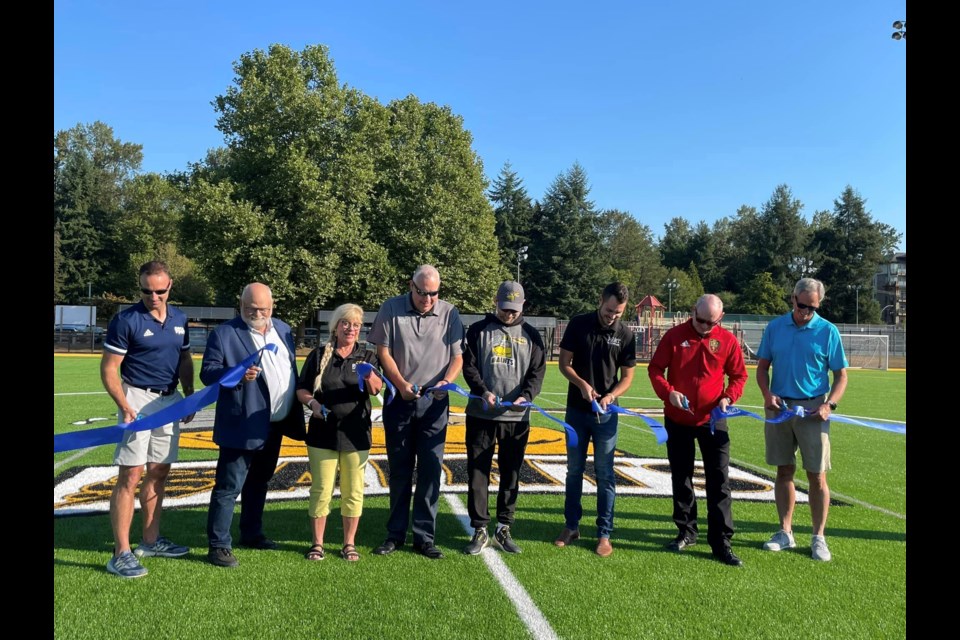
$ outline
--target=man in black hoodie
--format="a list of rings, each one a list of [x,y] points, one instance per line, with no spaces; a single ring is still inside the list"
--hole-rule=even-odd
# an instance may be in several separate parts
[[[545,349],[540,333],[523,319],[524,290],[518,282],[506,281],[500,285],[495,301],[496,310],[481,321],[471,325],[467,333],[463,369],[463,374],[472,394],[483,399],[470,398],[466,410],[466,444],[469,476],[468,511],[475,531],[472,541],[463,551],[474,556],[492,543],[486,528],[490,520],[488,504],[488,491],[494,449],[497,445],[500,483],[497,499],[497,526],[494,538],[502,550],[509,553],[520,553],[521,549],[512,539],[510,529],[513,524],[519,487],[519,473],[523,462],[530,431],[530,409],[519,405],[530,404],[541,389],[545,373]],[[505,407],[500,404],[506,400],[513,406]]]

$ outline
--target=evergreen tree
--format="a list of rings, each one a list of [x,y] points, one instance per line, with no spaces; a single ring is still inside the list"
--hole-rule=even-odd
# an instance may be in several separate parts
[[[529,251],[531,227],[533,218],[533,204],[516,172],[512,170],[511,164],[506,161],[488,194],[493,205],[496,223],[495,232],[499,245],[501,266],[510,272],[517,260]]]
[[[531,315],[548,315],[565,318],[596,308],[603,286],[605,260],[602,255],[598,221],[593,202],[588,199],[589,189],[586,173],[576,162],[572,168],[557,177],[548,189],[539,208],[539,216],[534,222],[527,269],[529,273],[524,284]]]

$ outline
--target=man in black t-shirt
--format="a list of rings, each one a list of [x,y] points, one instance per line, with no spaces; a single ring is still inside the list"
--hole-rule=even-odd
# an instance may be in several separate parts
[[[580,537],[579,522],[582,516],[581,498],[588,445],[593,439],[597,489],[597,554],[604,558],[612,554],[613,549],[609,539],[612,532],[615,496],[615,482],[613,464],[617,435],[618,415],[614,413],[593,413],[592,401],[596,400],[604,411],[631,387],[636,362],[634,333],[619,320],[627,306],[628,292],[626,285],[615,282],[604,288],[597,311],[576,316],[570,320],[560,343],[559,370],[569,380],[565,421],[577,432],[578,444],[567,448],[567,471],[564,513],[565,527],[555,541],[556,546],[564,547]]]

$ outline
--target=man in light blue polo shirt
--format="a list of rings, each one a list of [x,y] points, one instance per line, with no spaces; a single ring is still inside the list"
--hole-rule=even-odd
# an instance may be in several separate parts
[[[186,317],[183,312],[167,304],[173,282],[165,263],[151,260],[139,269],[141,301],[117,314],[111,321],[106,336],[100,370],[103,386],[116,404],[120,423],[133,422],[140,415],[153,414],[179,401],[178,383],[182,384],[184,394],[190,396],[194,391],[194,370],[190,352]],[[114,461],[119,467],[117,482],[110,499],[110,516],[115,544],[114,553],[107,566],[108,571],[123,578],[137,578],[147,574],[147,569],[139,563],[138,556],[181,557],[190,550],[159,535],[160,520],[167,476],[178,455],[179,421],[147,431],[126,431],[116,449]],[[145,466],[146,472],[140,492],[143,538],[136,550],[131,551],[129,532],[132,523],[137,489]],[[193,419],[191,414],[181,421],[187,423]]]
[[[795,417],[779,424],[765,423],[766,463],[777,466],[775,497],[781,528],[764,545],[765,550],[778,551],[796,546],[792,530],[795,495],[796,450],[799,446],[808,480],[812,527],[811,555],[814,560],[829,561],[832,556],[824,537],[830,497],[825,473],[830,469],[829,417],[842,398],[847,384],[847,363],[838,328],[817,314],[825,295],[824,284],[812,278],[802,278],[796,284],[792,295],[793,311],[768,323],[758,350],[757,383],[763,395],[767,418],[773,418],[784,408],[803,407],[806,417]],[[831,386],[828,371],[834,372]],[[770,377],[771,363],[773,367],[772,384]]]

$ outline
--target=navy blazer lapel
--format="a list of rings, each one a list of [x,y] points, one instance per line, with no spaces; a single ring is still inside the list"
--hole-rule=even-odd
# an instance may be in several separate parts
[[[241,344],[247,349],[248,355],[252,354],[257,351],[257,349],[250,335],[250,329],[242,319],[240,326],[234,327],[237,333]]]

